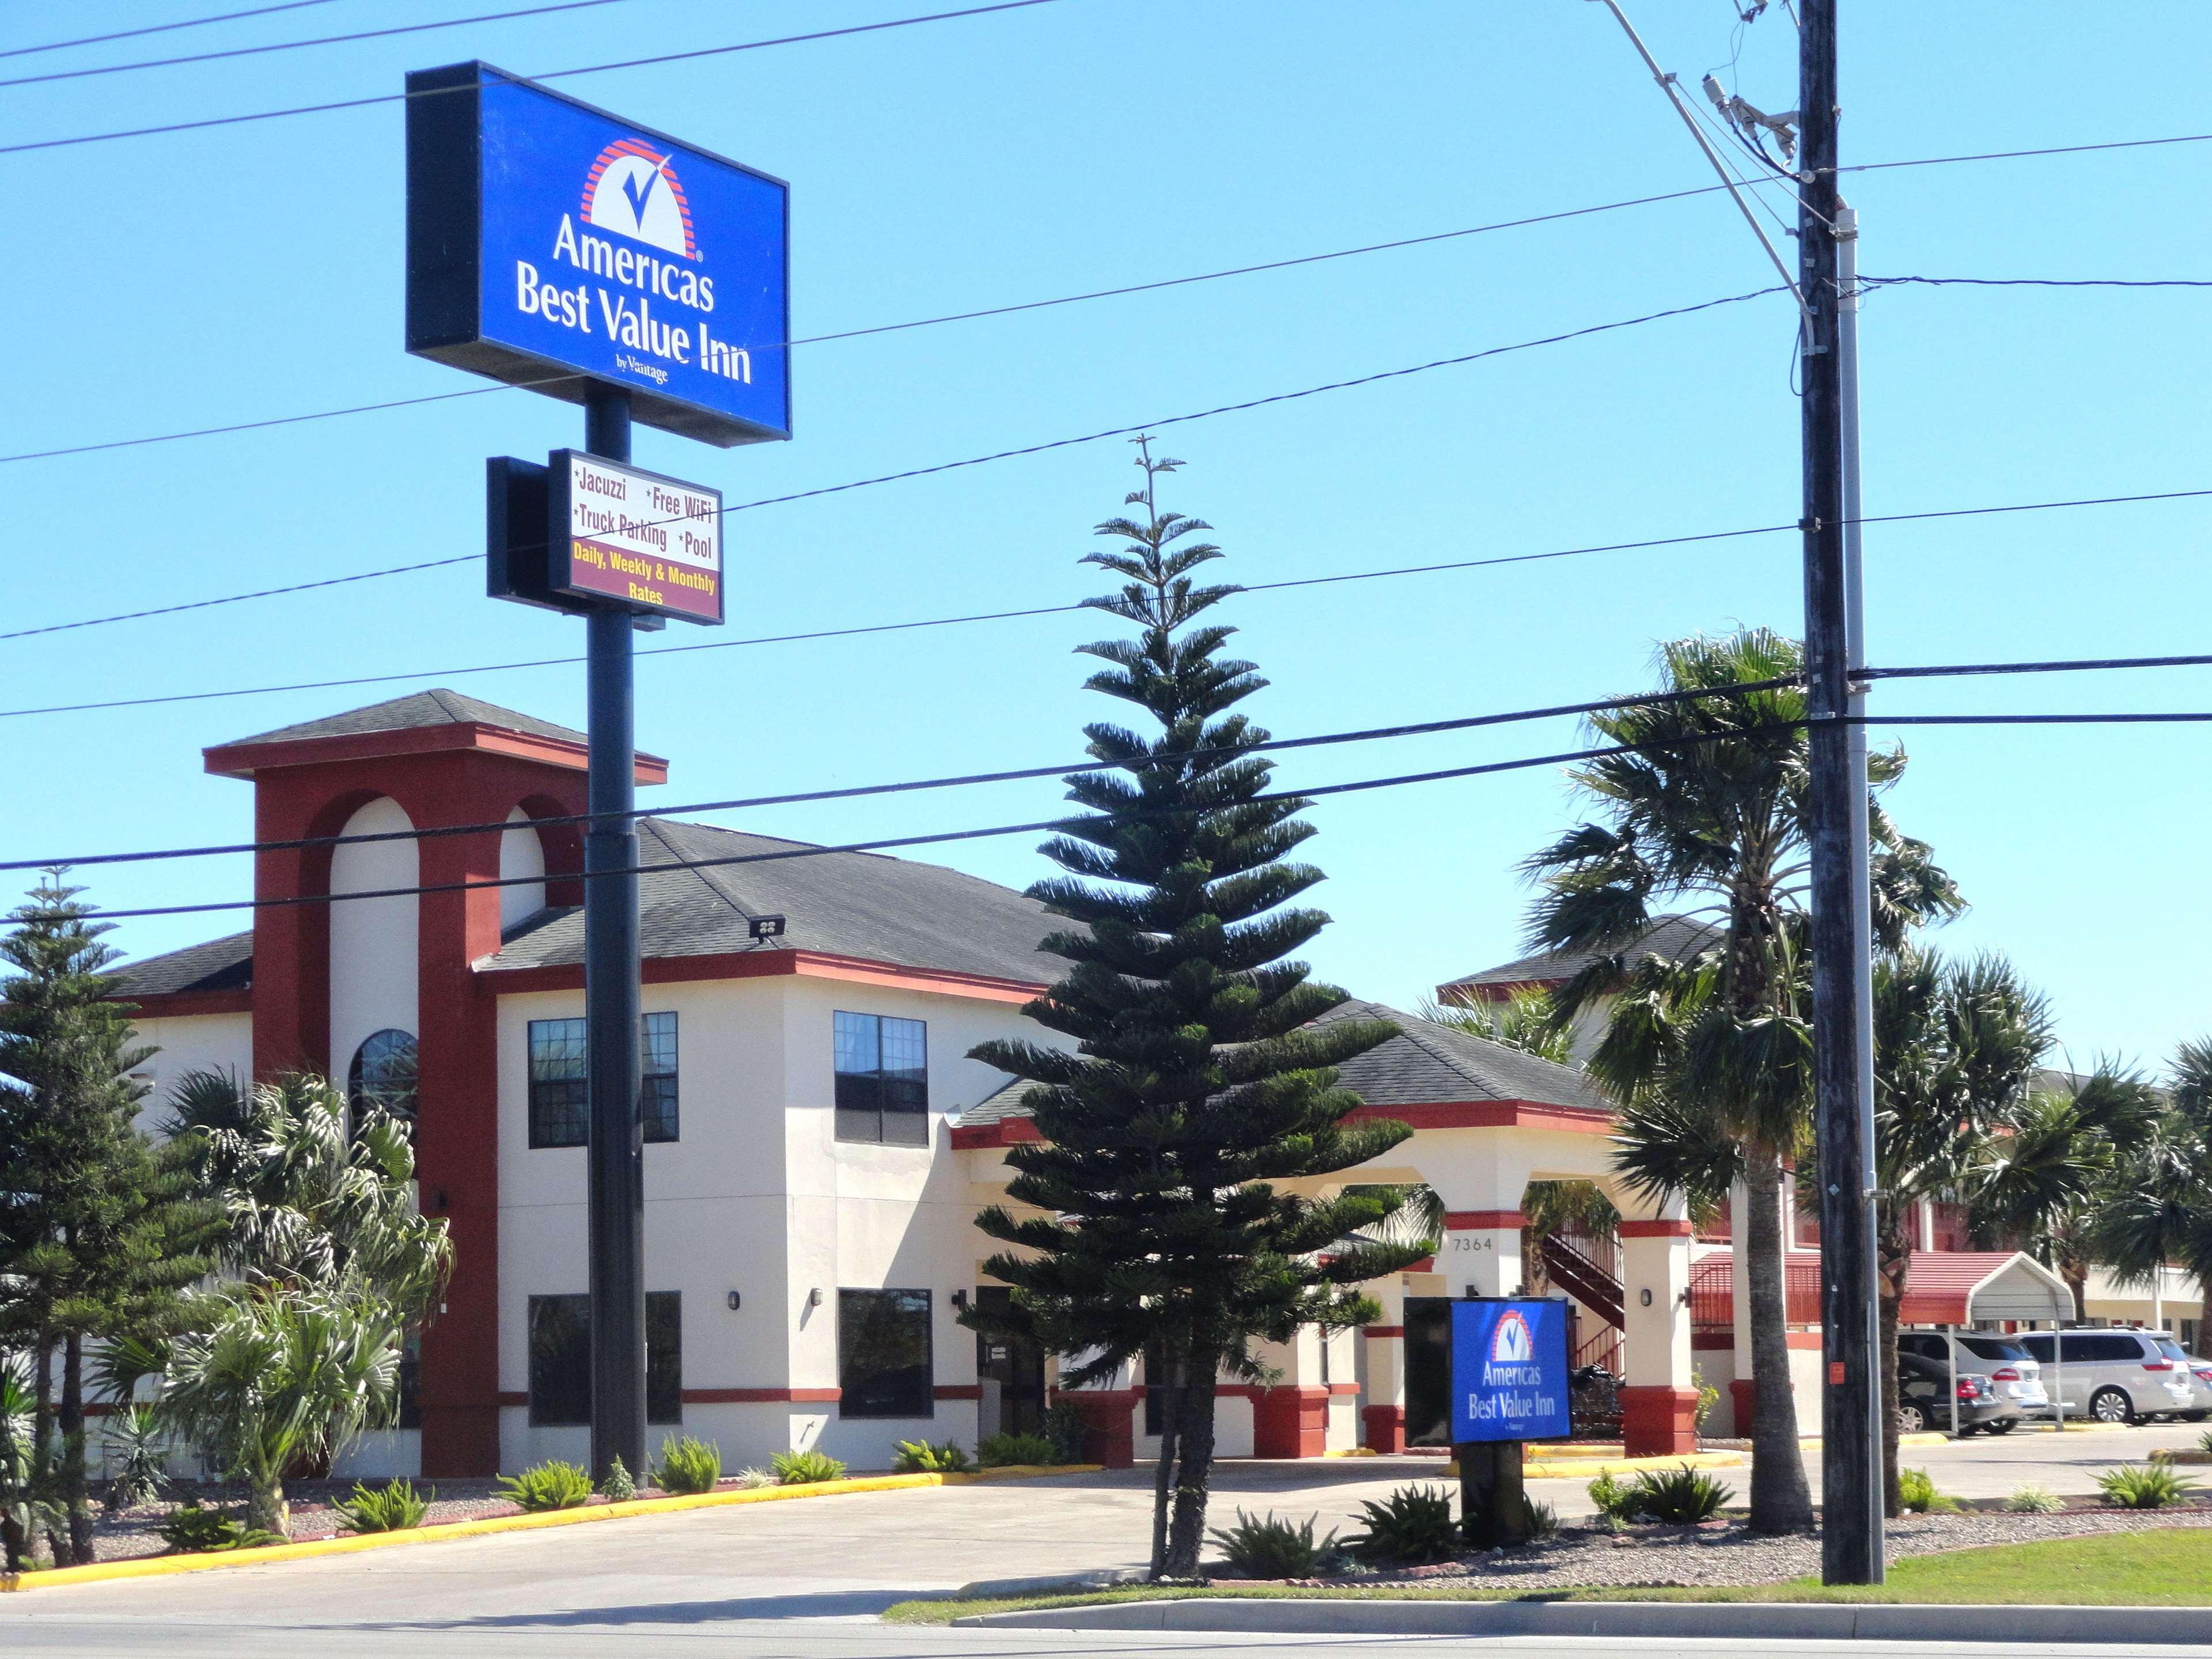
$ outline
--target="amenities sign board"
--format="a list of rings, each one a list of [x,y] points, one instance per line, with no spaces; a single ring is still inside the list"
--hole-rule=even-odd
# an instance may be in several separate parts
[[[550,522],[556,532],[548,562],[548,585],[554,592],[574,597],[615,601],[623,607],[716,625],[723,621],[721,498],[719,491],[663,477],[576,451],[558,451],[549,460]]]
[[[582,402],[588,380],[628,390],[636,420],[724,447],[790,436],[787,185],[775,179],[474,61],[407,76],[408,227],[406,331],[409,351],[573,402]]]
[[[1452,1301],[1451,1311],[1451,1442],[1526,1441],[1565,1438],[1571,1434],[1567,1304],[1558,1298],[1480,1298]]]

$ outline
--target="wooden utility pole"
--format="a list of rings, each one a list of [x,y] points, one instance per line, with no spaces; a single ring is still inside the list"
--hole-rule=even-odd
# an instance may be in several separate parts
[[[1824,1582],[1833,1584],[1879,1583],[1883,1576],[1880,1377],[1876,1342],[1871,1124],[1868,929],[1863,899],[1866,857],[1864,743],[1853,743],[1850,642],[1858,605],[1856,562],[1847,557],[1846,380],[1842,350],[1838,225],[1836,0],[1800,0],[1800,244],[1807,335],[1803,348],[1802,443],[1806,657],[1809,708],[1809,798],[1815,1071],[1824,1334],[1822,1546]]]

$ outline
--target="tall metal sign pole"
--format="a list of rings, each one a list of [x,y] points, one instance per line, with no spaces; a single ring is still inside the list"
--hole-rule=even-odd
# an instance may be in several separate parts
[[[1822,1551],[1825,1583],[1879,1583],[1883,1575],[1880,1383],[1876,1354],[1871,1142],[1870,939],[1865,907],[1867,858],[1865,748],[1850,675],[1857,612],[1855,505],[1846,500],[1847,410],[1839,227],[1836,0],[1800,0],[1801,286],[1808,319],[1803,357],[1802,439],[1806,655],[1809,706],[1809,793],[1814,1040],[1824,1336]]]
[[[632,420],[721,447],[790,437],[788,190],[782,181],[482,63],[471,61],[407,76],[407,349],[413,353],[586,407],[586,449],[553,452],[545,465],[504,457],[489,463],[487,592],[584,618],[587,635],[588,746],[583,868],[592,1474],[603,1479],[615,1459],[643,1474],[648,1363],[645,1336],[640,912],[635,819],[632,631],[670,617],[714,626],[725,621],[720,494],[711,488],[644,471],[630,465]],[[462,1258],[456,1273],[486,1271]]]
[[[601,605],[587,612],[587,805],[591,817],[584,845],[585,951],[592,1387],[592,1468],[603,1475],[617,1455],[633,1473],[646,1469],[642,1133],[640,1111],[641,939],[635,829],[633,616],[627,611]],[[593,386],[586,404],[586,448],[595,457],[627,465],[631,454],[629,394],[616,387]]]

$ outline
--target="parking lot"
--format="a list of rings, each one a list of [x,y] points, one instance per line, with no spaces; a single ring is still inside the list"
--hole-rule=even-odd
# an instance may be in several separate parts
[[[973,1581],[1141,1566],[1148,1550],[1151,1469],[1143,1468],[999,1485],[977,1485],[708,1510],[277,1565],[0,1596],[0,1646],[13,1651],[121,1652],[156,1648],[176,1659],[291,1654],[308,1632],[340,1626],[387,1640],[643,1631],[696,1633],[720,1621],[786,1617],[864,1618],[908,1595],[950,1590]],[[2027,1426],[2006,1437],[1907,1449],[1908,1464],[1929,1468],[1940,1489],[1960,1497],[2002,1497],[2026,1480],[2059,1492],[2094,1492],[2099,1470],[2197,1438],[2193,1425],[2169,1425],[2058,1435]],[[1348,1523],[1362,1500],[1441,1471],[1433,1457],[1231,1463],[1219,1466],[1214,1514],[1225,1522],[1237,1507],[1321,1516],[1324,1527]],[[1537,1481],[1531,1489],[1568,1516],[1589,1512],[1581,1479]],[[1717,1472],[1743,1498],[1747,1468]],[[1817,1492],[1818,1454],[1807,1453]]]

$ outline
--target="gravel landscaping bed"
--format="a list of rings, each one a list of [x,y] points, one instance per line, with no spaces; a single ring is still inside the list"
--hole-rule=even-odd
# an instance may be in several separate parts
[[[1573,1588],[1681,1588],[1768,1583],[1820,1574],[1820,1548],[1817,1534],[1777,1538],[1753,1534],[1740,1518],[1698,1526],[1637,1525],[1622,1533],[1565,1525],[1555,1538],[1500,1553],[1347,1579],[1297,1581],[1306,1583],[1507,1588],[1531,1592]],[[1979,1511],[1911,1516],[1888,1522],[1887,1534],[1890,1559],[1968,1547],[2116,1532],[2212,1527],[2212,1509],[2177,1508],[2150,1511],[2082,1510],[2045,1515]]]

